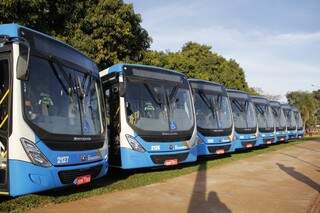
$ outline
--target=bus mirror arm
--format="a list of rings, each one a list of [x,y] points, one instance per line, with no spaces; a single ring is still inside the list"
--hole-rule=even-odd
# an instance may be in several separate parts
[[[16,75],[17,79],[22,80],[27,80],[28,74],[29,59],[30,53],[30,46],[26,43],[21,43],[19,44],[20,48],[20,53],[18,57],[17,62]]]
[[[119,85],[119,95],[120,97],[124,97],[125,95],[125,86],[124,82],[120,82]]]

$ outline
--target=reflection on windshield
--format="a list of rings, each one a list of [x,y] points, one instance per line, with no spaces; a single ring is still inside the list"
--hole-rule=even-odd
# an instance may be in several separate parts
[[[195,109],[197,121],[197,126],[203,129],[222,129],[231,128],[232,124],[231,110],[230,109],[228,98],[227,96],[223,96],[216,94],[211,93],[207,93],[201,90],[195,90],[195,96],[194,94],[195,102]]]
[[[274,119],[274,123],[276,128],[285,128],[286,126],[286,120],[283,110],[279,107],[274,106],[272,107],[271,107]]]
[[[24,82],[24,100],[27,119],[37,126],[53,134],[83,135],[99,135],[102,131],[102,127],[99,90],[97,83],[90,75],[84,74],[65,66],[37,57],[31,57],[30,64],[30,73],[28,81]]]
[[[190,130],[194,124],[191,102],[190,93],[187,82],[176,84],[159,80],[157,82],[145,81],[135,78],[127,78],[126,91],[126,105],[127,119],[129,124],[139,129],[146,131],[158,131],[162,132],[167,131],[183,131]]]
[[[245,128],[256,128],[257,123],[256,120],[255,112],[254,110],[253,103],[248,101],[249,100],[241,99],[231,98],[231,104],[233,115],[234,123],[235,127],[240,129]]]
[[[291,129],[296,128],[296,123],[293,111],[289,109],[284,109],[284,113],[286,117],[286,119],[287,127]]]
[[[257,118],[259,128],[273,128],[273,124],[272,115],[270,109],[270,108],[267,104],[263,104],[255,103],[255,106]]]

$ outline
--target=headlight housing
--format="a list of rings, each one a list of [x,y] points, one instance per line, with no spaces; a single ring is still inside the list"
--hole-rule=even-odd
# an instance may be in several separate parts
[[[129,144],[134,151],[143,152],[145,152],[145,150],[142,146],[133,136],[127,134],[125,135]]]
[[[48,167],[52,166],[52,165],[42,153],[37,147],[34,143],[29,140],[24,138],[20,138],[21,143],[27,155],[33,164],[43,167]]]

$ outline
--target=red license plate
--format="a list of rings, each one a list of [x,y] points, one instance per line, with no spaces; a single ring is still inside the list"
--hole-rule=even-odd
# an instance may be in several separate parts
[[[265,143],[269,144],[272,144],[272,141],[268,141]]]
[[[85,184],[91,182],[91,175],[83,175],[85,176],[81,176],[77,177],[74,181],[74,184],[79,185]]]
[[[250,143],[248,144],[246,144],[246,148],[252,148],[254,146]]]
[[[164,165],[166,166],[170,166],[177,165],[178,164],[178,160],[176,159],[168,159],[170,160],[165,160]]]
[[[216,154],[224,154],[225,152],[225,150],[223,149],[218,149],[217,151],[216,149]]]

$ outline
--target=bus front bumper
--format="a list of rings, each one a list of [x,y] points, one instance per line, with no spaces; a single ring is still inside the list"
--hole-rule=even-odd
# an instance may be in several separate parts
[[[28,162],[17,160],[9,160],[9,192],[10,196],[17,196],[25,194],[43,191],[47,190],[71,185],[75,185],[75,179],[80,176],[86,176],[90,175],[90,179],[91,181],[106,175],[108,169],[108,165],[106,160],[102,160],[97,162],[73,166],[64,166],[58,167],[54,166],[48,167],[44,167],[38,166]]]

